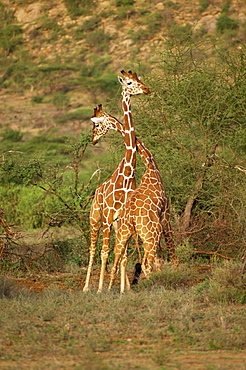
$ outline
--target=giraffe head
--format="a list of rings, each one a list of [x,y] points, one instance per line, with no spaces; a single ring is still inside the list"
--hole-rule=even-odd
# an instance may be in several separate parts
[[[136,72],[132,73],[132,71],[125,72],[123,69],[121,72],[123,76],[124,77],[118,76],[118,79],[122,86],[122,92],[128,95],[133,96],[131,95],[145,94],[149,94],[150,92],[149,88],[147,88],[137,75]]]
[[[100,138],[106,134],[111,129],[117,130],[117,125],[123,129],[122,125],[117,119],[103,111],[102,106],[102,104],[99,104],[98,107],[94,108],[94,114],[91,118],[91,119],[93,123],[93,129],[92,142],[94,145],[98,142]]]

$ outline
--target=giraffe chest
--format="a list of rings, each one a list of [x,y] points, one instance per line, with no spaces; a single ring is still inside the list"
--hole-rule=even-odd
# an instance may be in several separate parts
[[[134,190],[135,190],[136,186],[135,185],[135,180],[133,181],[126,181],[122,176],[121,180],[115,183],[108,183],[107,186],[103,187],[99,193],[98,191],[97,198],[98,203],[103,209],[111,207],[110,208],[118,209],[122,207],[126,202],[126,201]]]

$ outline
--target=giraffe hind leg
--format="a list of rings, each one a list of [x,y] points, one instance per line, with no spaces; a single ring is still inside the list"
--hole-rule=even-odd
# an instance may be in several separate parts
[[[103,230],[103,244],[101,252],[101,266],[99,282],[98,293],[99,293],[102,291],[103,287],[104,277],[106,269],[108,259],[109,251],[109,245],[110,231],[110,227],[108,227]]]
[[[173,234],[170,222],[169,215],[168,216],[168,217],[163,216],[162,220],[163,232],[166,243],[166,248],[170,256],[170,257],[173,269],[174,268],[178,267],[179,263],[179,259],[176,253],[174,241]]]

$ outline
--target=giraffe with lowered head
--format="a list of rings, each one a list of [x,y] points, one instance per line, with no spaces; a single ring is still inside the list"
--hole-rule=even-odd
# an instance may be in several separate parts
[[[175,248],[170,221],[170,211],[167,197],[165,193],[160,173],[157,165],[151,153],[140,140],[136,138],[137,149],[146,167],[146,170],[142,178],[139,188],[134,191],[127,201],[122,211],[126,215],[128,211],[132,216],[131,221],[138,221],[138,227],[133,223],[128,226],[131,233],[127,234],[126,242],[132,234],[133,236],[137,232],[145,244],[147,244],[144,248],[145,252],[143,262],[143,270],[147,276],[152,269],[152,265],[154,261],[158,264],[156,250],[159,246],[160,238],[163,234],[165,239],[173,267],[177,267],[179,263]],[[118,131],[123,137],[125,132],[122,124],[114,117],[103,111],[101,104],[94,111],[94,117],[92,119],[94,123],[93,132],[93,138],[97,141],[111,129]],[[125,268],[122,272],[122,281],[125,280]],[[125,209],[129,203],[132,207],[134,205],[133,209]],[[150,243],[153,243],[153,251],[150,250]],[[158,215],[154,223],[154,212]],[[123,256],[123,263],[126,263],[126,256]],[[119,223],[121,224],[122,220],[120,216]],[[148,238],[153,241],[148,243]],[[140,212],[140,217],[136,215]],[[124,287],[120,288],[123,292]],[[136,208],[140,208],[139,212]],[[150,235],[152,232],[152,238]],[[151,256],[153,253],[153,259]]]
[[[118,216],[129,195],[133,192],[136,187],[135,177],[136,157],[136,146],[135,133],[132,120],[130,97],[133,95],[144,94],[149,94],[150,90],[141,82],[136,73],[121,71],[123,77],[117,77],[122,86],[122,106],[124,114],[125,135],[124,136],[125,148],[124,157],[110,178],[97,188],[95,194],[92,204],[90,214],[90,224],[91,242],[89,254],[89,261],[85,283],[83,291],[89,291],[89,283],[100,227],[102,226],[103,230],[103,243],[101,253],[101,268],[99,282],[98,292],[102,292],[104,276],[109,252],[109,244],[111,228]],[[97,141],[94,137],[93,143],[94,145]]]

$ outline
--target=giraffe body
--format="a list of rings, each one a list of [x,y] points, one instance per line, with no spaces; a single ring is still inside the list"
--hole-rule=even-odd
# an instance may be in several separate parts
[[[147,277],[152,269],[153,261],[156,260],[156,250],[159,246],[161,236],[164,235],[168,250],[174,267],[178,266],[178,259],[175,252],[175,247],[170,222],[170,213],[168,200],[163,185],[159,169],[151,153],[140,140],[136,137],[136,143],[138,151],[146,167],[146,170],[138,188],[132,192],[122,209],[118,224],[118,229],[115,250],[115,261],[111,277],[111,286],[120,262],[122,263],[121,291],[124,291],[124,285],[126,261],[126,243],[130,236],[136,233],[140,236],[144,244],[144,255],[142,263],[143,271]],[[122,124],[115,118],[109,115],[103,111],[100,105],[94,119],[93,138],[97,141],[111,129],[117,130],[124,137],[124,130]]]
[[[90,215],[90,226],[91,240],[89,261],[86,279],[83,291],[89,291],[89,282],[94,258],[96,250],[96,246],[99,232],[101,225],[103,230],[103,244],[101,252],[101,268],[99,282],[98,292],[102,292],[104,276],[109,252],[109,244],[111,228],[114,223],[127,199],[136,187],[135,177],[136,157],[136,147],[135,132],[132,123],[130,100],[130,95],[147,94],[151,91],[140,81],[135,73],[122,71],[123,77],[118,77],[122,87],[122,107],[124,112],[125,132],[124,138],[125,144],[125,148],[124,157],[110,178],[97,188],[92,204]],[[94,145],[97,140],[93,140]]]

